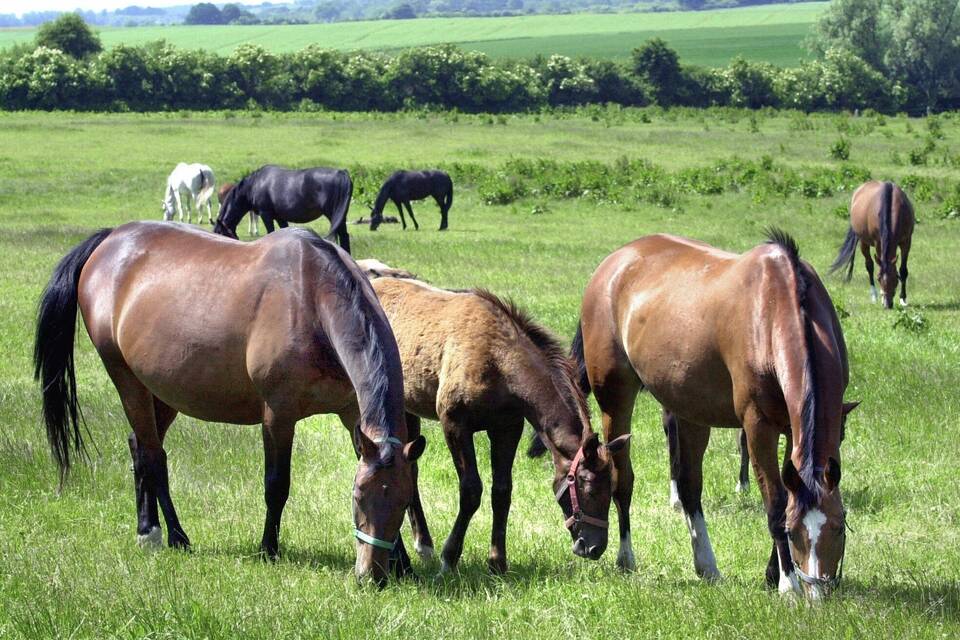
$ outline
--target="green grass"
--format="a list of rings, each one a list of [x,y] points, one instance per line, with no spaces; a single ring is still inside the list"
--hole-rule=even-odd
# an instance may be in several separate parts
[[[737,55],[791,67],[808,55],[800,45],[812,23],[825,7],[825,3],[812,2],[699,12],[557,15],[493,18],[449,18],[280,26],[191,26],[116,28],[100,30],[104,45],[137,44],[164,39],[179,47],[208,49],[226,55],[242,43],[253,43],[278,52],[296,51],[312,44],[343,50],[367,49],[386,50],[442,43],[455,43],[465,48],[483,51],[496,58],[517,58],[556,53],[616,59],[628,59],[631,50],[653,36],[660,36],[676,48],[684,62],[719,67]],[[33,39],[33,30],[11,29],[0,30],[0,48]]]
[[[667,506],[666,455],[656,402],[643,394],[634,417],[633,459],[637,475],[633,513],[638,572],[624,576],[614,568],[616,540],[598,563],[573,558],[544,462],[518,457],[508,543],[512,571],[500,579],[485,572],[490,522],[487,440],[477,435],[482,474],[488,490],[468,534],[460,574],[435,582],[437,564],[414,561],[426,583],[392,585],[380,593],[355,586],[349,500],[355,464],[347,434],[329,416],[301,423],[295,446],[292,495],[285,514],[282,562],[267,565],[254,558],[263,518],[260,436],[256,428],[206,424],[180,416],[168,439],[173,494],[195,551],[146,554],[137,549],[126,425],[117,395],[82,329],[77,343],[80,398],[98,451],[59,494],[39,419],[39,397],[29,366],[36,299],[60,256],[94,229],[134,219],[158,219],[163,180],[176,161],[205,161],[224,179],[257,164],[418,167],[461,161],[495,168],[514,157],[612,162],[619,156],[650,159],[673,172],[735,156],[758,162],[765,155],[789,167],[836,166],[827,153],[842,128],[851,143],[851,160],[878,177],[922,176],[951,187],[956,170],[944,166],[904,167],[895,155],[921,145],[926,129],[919,120],[756,114],[737,111],[647,111],[595,117],[571,114],[506,117],[500,125],[482,116],[165,114],[151,115],[0,114],[0,473],[0,637],[532,637],[870,637],[956,637],[960,632],[960,551],[955,543],[960,501],[954,456],[960,407],[960,267],[955,259],[960,223],[935,216],[939,192],[917,202],[919,218],[911,261],[911,304],[930,326],[920,334],[894,327],[896,315],[869,304],[862,264],[852,284],[826,281],[833,299],[850,314],[842,322],[852,362],[848,398],[864,401],[847,423],[843,485],[851,526],[843,590],[819,608],[794,607],[762,588],[762,575],[770,545],[756,487],[743,497],[733,492],[738,459],[733,431],[717,431],[706,458],[704,505],[724,582],[713,587],[696,581],[684,521]],[[435,206],[416,206],[422,231],[351,227],[355,254],[409,269],[443,287],[483,286],[513,298],[565,338],[571,336],[584,283],[603,256],[635,236],[660,231],[686,234],[738,252],[760,242],[764,226],[776,223],[796,235],[804,256],[823,272],[843,238],[847,222],[834,212],[850,198],[842,191],[825,198],[757,198],[748,191],[711,196],[684,195],[675,208],[534,197],[505,206],[484,206],[473,186],[459,183],[448,232],[438,234]],[[439,544],[452,526],[457,498],[455,474],[437,424],[427,423],[421,486],[432,530]],[[938,144],[945,157],[959,152],[960,120],[948,118]],[[366,211],[355,201],[351,219]]]

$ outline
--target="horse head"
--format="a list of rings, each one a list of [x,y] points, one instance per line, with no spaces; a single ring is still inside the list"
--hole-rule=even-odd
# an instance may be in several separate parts
[[[362,581],[369,579],[381,587],[387,582],[390,567],[389,562],[398,540],[404,515],[413,495],[413,482],[411,467],[424,451],[426,442],[422,435],[404,445],[398,438],[390,437],[375,441],[366,435],[361,428],[355,430],[360,456],[353,492],[353,509],[357,554],[355,570],[357,578]]]
[[[892,260],[882,259],[879,253],[875,252],[875,260],[879,268],[878,279],[883,295],[883,299],[884,307],[888,309],[893,308],[893,302],[899,282],[899,278],[896,267],[899,257],[899,253],[895,254]]]
[[[213,232],[222,235],[235,239],[239,239],[236,230],[242,218],[251,207],[243,187],[245,181],[241,180],[238,184],[229,189],[225,198],[221,201],[219,213]]]

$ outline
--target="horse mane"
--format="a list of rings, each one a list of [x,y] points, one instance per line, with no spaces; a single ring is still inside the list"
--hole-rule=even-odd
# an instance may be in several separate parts
[[[891,228],[891,215],[893,191],[893,183],[886,181],[883,184],[883,188],[879,218],[880,256],[884,264],[888,259],[888,254],[890,242]]]
[[[577,367],[557,338],[547,329],[533,320],[527,312],[520,308],[511,300],[505,300],[483,288],[466,290],[481,298],[506,315],[521,333],[527,336],[533,344],[544,357],[548,366],[553,384],[561,397],[569,397],[574,400],[576,409],[580,414],[585,427],[589,428],[589,412],[584,394],[577,382]]]
[[[378,317],[361,288],[370,286],[366,278],[358,279],[346,264],[336,247],[311,229],[300,227],[290,231],[300,236],[323,255],[326,270],[333,276],[338,291],[342,293],[340,299],[349,305],[348,309],[358,321],[356,326],[359,330],[355,336],[341,334],[341,339],[346,341],[362,357],[366,370],[366,378],[360,381],[351,380],[356,388],[364,388],[370,401],[362,409],[361,421],[370,424],[382,425],[387,431],[387,436],[394,435],[385,409],[390,391],[389,378],[385,373],[389,358],[385,352],[378,331],[383,329]],[[372,289],[368,294],[376,299]]]
[[[814,464],[816,425],[816,395],[817,386],[814,349],[812,349],[813,339],[813,331],[806,308],[809,285],[808,273],[800,258],[799,248],[794,238],[780,228],[771,227],[766,230],[766,243],[777,246],[783,250],[788,257],[795,276],[796,294],[804,330],[805,351],[807,355],[804,371],[805,387],[801,409],[802,463],[798,471],[804,486],[798,497],[800,505],[811,506],[817,503],[821,488],[816,481],[816,471]]]

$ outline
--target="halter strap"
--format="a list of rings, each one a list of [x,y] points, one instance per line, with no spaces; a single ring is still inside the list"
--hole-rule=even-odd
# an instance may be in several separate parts
[[[397,541],[396,539],[392,542],[383,540],[369,535],[363,532],[359,529],[355,527],[354,532],[354,536],[362,542],[377,547],[392,551],[395,546]]]
[[[401,440],[393,436],[388,436],[386,437],[379,438],[371,440],[376,444],[388,443],[398,447],[404,446]]]
[[[565,482],[556,493],[556,499],[559,501],[565,493],[569,492],[572,515],[564,521],[566,528],[571,529],[574,525],[582,522],[605,529],[610,526],[607,520],[594,517],[584,513],[580,507],[578,491],[576,478],[579,467],[584,455],[582,445],[578,450],[569,468],[567,477]]]

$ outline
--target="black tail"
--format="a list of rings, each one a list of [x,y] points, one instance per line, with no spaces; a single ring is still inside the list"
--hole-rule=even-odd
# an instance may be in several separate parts
[[[847,272],[844,279],[848,281],[851,279],[854,263],[855,252],[858,242],[858,237],[852,228],[850,227],[837,257],[832,264],[829,270],[830,275],[847,266]]]
[[[345,171],[341,171],[342,175],[342,179],[339,191],[341,196],[340,200],[330,218],[331,225],[330,231],[326,237],[327,240],[332,241],[337,237],[340,232],[346,234],[346,225],[348,212],[352,197],[353,189],[353,184],[349,174]],[[349,253],[349,245],[343,248]]]
[[[571,348],[571,356],[575,361],[577,369],[577,383],[586,398],[591,394],[591,386],[587,375],[584,355],[582,329],[579,323],[577,329]],[[539,457],[547,452],[547,448],[542,439],[536,432],[534,432],[527,450],[527,456],[531,458]]]
[[[72,438],[74,451],[81,456],[86,455],[80,427],[82,416],[77,399],[74,358],[74,346],[78,301],[78,282],[82,268],[96,248],[108,237],[113,229],[101,229],[73,249],[61,259],[40,299],[37,318],[34,351],[35,379],[40,382],[43,399],[43,417],[52,454],[59,466],[62,481],[70,467],[70,447]]]
[[[448,182],[448,191],[445,198],[445,202],[444,207],[447,212],[452,207],[453,198],[453,189],[452,180]]]

